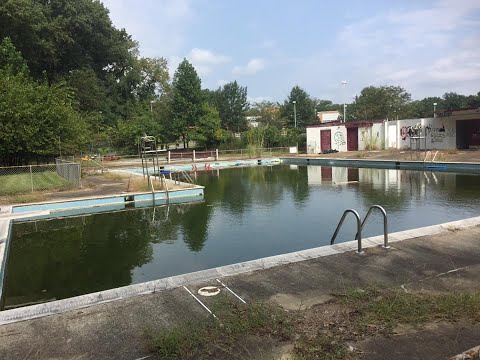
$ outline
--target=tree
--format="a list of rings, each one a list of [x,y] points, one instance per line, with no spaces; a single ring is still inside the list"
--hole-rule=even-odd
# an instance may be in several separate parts
[[[132,57],[131,51],[136,45],[124,30],[119,30],[114,27],[109,17],[108,11],[100,1],[82,0],[56,0],[48,1],[26,0],[5,0],[0,3],[0,38],[10,36],[14,44],[24,55],[33,77],[37,79],[42,78],[45,71],[50,81],[57,80],[68,75],[70,71],[85,67],[90,67],[99,75],[109,71],[123,72],[126,65]]]
[[[247,88],[237,85],[239,84],[235,81],[226,84],[221,88],[218,91],[216,98],[216,105],[219,112],[222,123],[222,127],[230,131],[239,132],[247,129],[246,112],[248,108],[247,95]]]
[[[275,103],[267,101],[256,102],[252,108],[255,111],[251,113],[259,117],[258,122],[263,126],[269,127],[272,126],[281,129],[286,125],[286,119],[282,117],[282,113],[281,109],[279,105]]]
[[[313,101],[308,93],[297,85],[293,87],[289,95],[285,101],[282,107],[282,114],[287,120],[289,127],[295,127],[295,120],[294,107],[296,111],[296,122],[297,128],[303,128],[308,125],[314,122],[316,118],[314,101]],[[295,108],[293,101],[295,101]]]
[[[404,114],[407,110],[407,106],[411,99],[411,95],[404,89],[398,86],[381,86],[377,87],[373,86],[363,88],[360,95],[356,97],[354,102],[355,110],[354,116],[358,119],[373,120],[390,118],[388,119],[393,119],[397,116],[405,118]],[[350,112],[352,113],[353,109]]]
[[[201,81],[194,67],[185,58],[179,65],[174,75],[172,86],[171,120],[165,130],[172,141],[182,137],[185,147],[188,147],[188,143],[190,139],[190,134],[192,130],[197,124],[202,114],[202,102],[203,98],[201,88]]]
[[[434,113],[434,103],[436,103],[436,111],[438,112],[444,110],[443,98],[438,97],[427,97],[421,100],[413,101],[406,107],[404,115],[405,118],[424,118],[433,117]]]
[[[75,110],[72,103],[72,92],[63,84],[58,84],[51,86],[45,83],[38,83],[21,73],[14,74],[8,70],[0,70],[0,120],[0,163],[7,165],[20,165],[34,160],[39,161],[51,159],[58,154],[58,144],[61,143],[62,152],[71,154],[83,144],[85,143],[89,135],[84,119]]]
[[[213,106],[205,102],[202,106],[202,111],[203,113],[198,122],[194,133],[192,137],[198,143],[208,148],[208,147],[216,145],[222,139],[222,135],[220,131],[221,127],[221,122],[219,113],[217,109]]]

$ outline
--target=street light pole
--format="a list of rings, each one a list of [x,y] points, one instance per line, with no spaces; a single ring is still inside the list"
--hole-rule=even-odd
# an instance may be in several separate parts
[[[153,113],[153,105],[154,101],[152,99],[150,102],[150,112]]]
[[[343,87],[344,91],[343,92],[344,102],[343,111],[344,109],[343,114],[343,122],[346,122],[346,109],[345,92],[345,86],[347,85],[347,81],[345,80],[344,79],[341,83]]]
[[[434,108],[434,112],[433,117],[436,118],[436,109],[437,103],[435,103],[437,102],[433,103]]]
[[[294,127],[297,128],[297,124],[296,111],[296,102],[294,99],[293,103],[294,107]]]

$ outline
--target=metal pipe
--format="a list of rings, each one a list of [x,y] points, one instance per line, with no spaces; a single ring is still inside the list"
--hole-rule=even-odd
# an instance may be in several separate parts
[[[337,227],[333,236],[332,237],[330,244],[333,245],[337,235],[348,213],[352,213],[356,218],[357,222],[357,232],[356,237],[358,246],[357,249],[357,253],[359,254],[363,254],[362,247],[362,243],[361,230],[362,232],[361,223],[360,217],[358,213],[358,212],[352,209],[347,209],[343,214],[343,215]]]
[[[375,209],[379,209],[383,216],[384,222],[384,241],[383,248],[387,249],[391,247],[388,244],[388,220],[387,215],[385,210],[382,206],[378,205],[374,205],[369,208],[369,209],[366,216],[361,224],[361,230],[363,230],[365,224],[372,211]]]
[[[166,191],[167,203],[168,205],[169,201],[169,192],[166,180],[165,175],[162,175],[162,178],[163,176]]]

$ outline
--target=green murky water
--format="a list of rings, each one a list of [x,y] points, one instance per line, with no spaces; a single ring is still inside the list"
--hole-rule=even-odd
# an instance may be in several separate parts
[[[8,262],[6,284],[6,308],[64,298],[199,270],[328,244],[342,212],[347,208],[356,208],[363,216],[370,205],[377,204],[384,206],[389,216],[390,231],[398,231],[480,215],[480,176],[474,175],[375,169],[354,169],[313,166],[280,166],[270,167],[235,168],[218,171],[198,173],[197,182],[205,186],[205,202],[128,210],[119,212],[17,224],[13,226],[12,242]],[[381,218],[372,214],[371,221],[365,228],[364,237],[381,234]],[[354,235],[353,219],[348,219],[341,231],[337,241],[352,240]]]

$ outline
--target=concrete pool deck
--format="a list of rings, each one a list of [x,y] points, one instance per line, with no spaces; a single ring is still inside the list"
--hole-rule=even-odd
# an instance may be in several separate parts
[[[260,300],[273,301],[288,309],[297,309],[322,303],[334,293],[343,292],[346,288],[361,287],[376,284],[400,288],[406,291],[424,290],[437,291],[480,291],[480,218],[467,220],[391,234],[391,250],[380,249],[381,236],[365,241],[365,256],[355,254],[356,242],[309,250],[289,261],[284,255],[173,278],[147,295],[135,296],[74,310],[68,310],[57,314],[0,326],[0,358],[25,358],[88,359],[92,358],[113,359],[135,359],[150,355],[146,346],[145,330],[163,328],[184,320],[203,319],[209,315],[183,288],[184,284],[193,292],[206,284],[215,285],[217,277],[247,301]],[[395,358],[446,358],[478,345],[480,329],[477,325],[462,330],[463,337],[452,339],[448,336],[458,334],[460,330],[454,324],[435,337],[434,346],[425,343],[425,334],[409,340],[408,345],[397,348]],[[386,352],[402,340],[400,336],[393,339],[376,339],[374,343],[362,344],[370,359],[380,359],[382,346]]]

